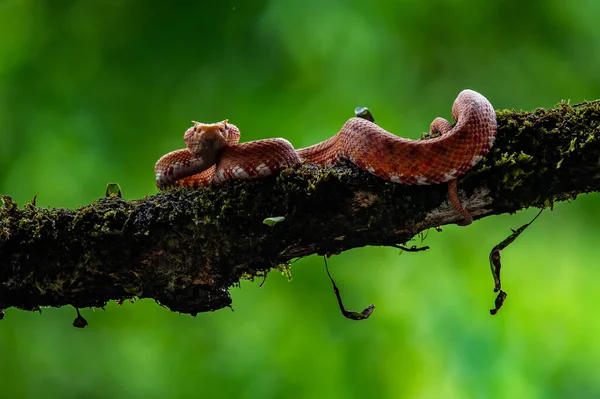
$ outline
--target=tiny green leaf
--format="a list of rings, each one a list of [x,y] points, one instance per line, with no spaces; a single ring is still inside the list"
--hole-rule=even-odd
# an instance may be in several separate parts
[[[115,197],[122,198],[122,194],[121,189],[118,183],[109,183],[108,185],[107,183],[105,195],[107,198],[111,197]]]
[[[271,217],[265,218],[262,223],[268,226],[272,226],[285,220],[285,217],[281,216],[276,216],[278,217]]]

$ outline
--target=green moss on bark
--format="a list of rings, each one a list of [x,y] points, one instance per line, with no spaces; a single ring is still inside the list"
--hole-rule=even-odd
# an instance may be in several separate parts
[[[327,168],[299,165],[270,178],[252,181],[234,181],[200,190],[174,189],[133,201],[110,196],[75,210],[40,208],[33,201],[20,209],[9,196],[2,196],[0,206],[0,309],[13,306],[30,311],[45,306],[103,307],[107,301],[150,297],[172,310],[191,314],[219,309],[231,305],[228,289],[242,278],[257,278],[274,268],[287,272],[290,260],[312,254],[336,253],[360,246],[402,244],[427,228],[458,221],[459,217],[450,211],[444,212],[447,185],[405,186],[382,181],[349,165]],[[476,217],[515,211],[528,207],[543,207],[600,188],[600,106],[597,101],[573,106],[562,103],[552,110],[536,110],[532,112],[498,111],[499,135],[490,154],[459,181],[459,188]],[[284,216],[285,220],[272,226],[263,224],[264,218]]]

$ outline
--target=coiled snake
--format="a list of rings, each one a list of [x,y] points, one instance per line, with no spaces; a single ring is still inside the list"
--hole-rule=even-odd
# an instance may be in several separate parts
[[[288,140],[276,138],[239,143],[240,132],[237,127],[225,121],[212,124],[195,123],[183,134],[187,148],[170,152],[159,159],[155,166],[156,185],[161,189],[173,185],[198,187],[233,179],[248,179],[270,176],[280,169],[302,162],[326,166],[335,164],[342,160],[348,160],[367,172],[386,180],[401,184],[433,184],[448,182],[450,203],[465,218],[460,224],[466,225],[472,223],[472,216],[460,203],[457,192],[456,179],[479,162],[488,152],[494,143],[497,127],[495,112],[491,104],[483,95],[471,90],[464,90],[459,93],[452,107],[453,125],[443,118],[435,118],[430,126],[430,134],[442,134],[436,138],[425,140],[410,140],[393,135],[367,119],[357,117],[349,119],[337,134],[323,142],[296,151]]]

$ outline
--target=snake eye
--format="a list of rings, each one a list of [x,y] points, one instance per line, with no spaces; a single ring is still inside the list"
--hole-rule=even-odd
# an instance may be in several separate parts
[[[220,125],[219,130],[221,134],[225,134],[228,130],[227,121],[222,121],[224,122]]]

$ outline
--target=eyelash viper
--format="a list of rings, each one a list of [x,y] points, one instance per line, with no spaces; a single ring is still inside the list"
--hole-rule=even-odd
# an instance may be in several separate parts
[[[156,185],[161,189],[173,185],[199,187],[232,179],[246,179],[270,176],[279,170],[297,163],[304,162],[326,166],[335,164],[342,160],[348,160],[367,172],[386,180],[401,184],[434,184],[448,182],[450,203],[464,218],[460,224],[465,225],[472,223],[472,216],[459,202],[455,179],[474,166],[488,153],[494,142],[497,129],[496,114],[490,102],[482,95],[472,90],[463,90],[458,95],[452,107],[453,125],[443,118],[435,118],[430,126],[430,134],[440,133],[440,137],[424,140],[412,140],[399,137],[390,133],[367,119],[357,117],[349,119],[336,135],[322,142],[296,151],[288,140],[275,138],[239,143],[240,131],[236,126],[225,121],[211,124],[196,123],[183,134],[187,148],[170,152],[159,159],[155,166]]]

